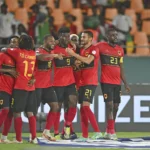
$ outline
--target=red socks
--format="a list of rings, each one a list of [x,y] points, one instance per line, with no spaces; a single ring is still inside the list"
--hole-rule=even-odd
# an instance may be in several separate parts
[[[85,114],[89,120],[94,130],[94,132],[100,132],[100,130],[98,126],[98,123],[97,122],[94,114],[91,110],[89,106],[83,106],[83,109]]]
[[[107,119],[107,127],[106,132],[112,134],[116,133],[115,132],[114,126],[115,122],[113,119],[109,119],[108,121]]]
[[[68,114],[68,110],[67,112],[64,112],[64,117],[65,123],[64,121],[64,126],[66,126],[66,122]],[[73,133],[74,131],[72,123],[70,125],[70,132]],[[64,131],[64,127],[62,133],[62,134],[66,133]]]
[[[2,133],[2,135],[7,136],[11,126],[13,117],[13,114],[8,114],[6,120],[4,121],[4,125]]]
[[[22,141],[22,118],[20,117],[18,117],[14,119],[14,125],[16,136],[16,140],[18,141]]]
[[[80,111],[81,121],[82,135],[84,138],[88,138],[88,119],[84,111],[83,107],[81,107]]]
[[[71,125],[73,120],[74,120],[77,110],[75,106],[75,109],[74,107],[70,107],[72,108],[69,108],[67,117],[66,118],[66,126],[70,126]]]
[[[45,129],[50,130],[51,128],[54,124],[55,120],[57,116],[57,112],[52,112],[50,111],[47,116],[47,119]]]
[[[59,130],[60,116],[60,112],[58,112],[57,111],[55,120],[54,125],[54,132],[55,134],[59,134]]]
[[[9,110],[10,109],[5,109],[5,108],[1,110],[0,115],[0,127],[1,127],[7,117]]]
[[[36,120],[34,116],[32,116],[28,118],[29,122],[29,126],[32,137],[32,139],[33,141],[36,137]]]

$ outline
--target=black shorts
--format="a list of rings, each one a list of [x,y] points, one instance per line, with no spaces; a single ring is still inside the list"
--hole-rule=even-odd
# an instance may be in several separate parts
[[[13,90],[12,99],[11,105],[13,112],[16,112],[17,113],[25,111],[26,112],[36,112],[37,110],[36,98],[35,91],[28,91],[16,89]]]
[[[68,101],[70,95],[74,95],[77,96],[77,92],[76,85],[74,84],[70,84],[72,85],[64,86],[55,86],[54,89],[55,89],[58,100],[58,102],[61,102],[59,103],[66,101],[67,100]]]
[[[82,104],[84,100],[85,101],[91,103],[93,102],[93,98],[97,87],[96,85],[88,85],[84,86],[81,86],[79,89],[79,104]]]
[[[35,92],[36,90],[36,92],[37,107],[39,107],[41,102],[44,104],[46,103],[57,102],[58,100],[57,101],[57,96],[55,91],[53,87],[48,87],[50,88],[36,88]]]
[[[11,95],[6,92],[2,91],[0,91],[0,109],[7,107],[9,108],[10,107],[11,99]]]
[[[104,99],[104,102],[108,102],[113,101],[115,103],[120,103],[121,101],[121,85],[110,84],[102,83],[101,82],[101,87]]]

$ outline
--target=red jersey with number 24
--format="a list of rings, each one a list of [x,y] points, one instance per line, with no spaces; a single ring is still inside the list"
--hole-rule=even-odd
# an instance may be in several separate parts
[[[105,83],[112,84],[120,85],[121,84],[120,69],[120,63],[123,63],[123,59],[124,53],[123,49],[119,46],[117,45],[114,47],[110,46],[107,42],[101,42],[97,44],[97,46],[99,49],[100,58],[101,62],[101,83]]]
[[[81,69],[81,81],[82,85],[80,86],[91,85],[98,85],[98,67],[99,57],[99,53],[96,47],[92,45],[89,48],[85,49],[81,49],[80,54],[81,56],[88,57],[89,55],[93,55],[94,56],[94,60],[89,64],[83,63],[80,65]]]
[[[9,48],[8,50],[7,48],[7,53],[15,60],[16,64],[16,70],[19,74],[15,81],[15,84],[14,89],[18,89],[22,90],[31,91],[35,90],[35,86],[34,85],[32,86],[28,86],[28,82],[30,81],[33,75],[34,71],[35,63],[36,59],[36,55],[34,51],[32,50],[28,50],[17,48]]]

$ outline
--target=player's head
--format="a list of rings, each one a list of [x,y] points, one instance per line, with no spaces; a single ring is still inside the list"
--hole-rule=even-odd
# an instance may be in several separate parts
[[[22,49],[29,50],[33,50],[34,46],[33,39],[28,35],[23,34],[25,35],[21,35],[19,39],[19,48]]]
[[[6,4],[2,4],[1,7],[1,13],[3,14],[7,14],[7,10],[8,6]]]
[[[118,35],[117,31],[113,28],[109,28],[107,32],[107,38],[108,42],[114,44],[118,42]]]
[[[11,48],[14,48],[19,46],[19,37],[17,36],[13,36],[10,38],[9,45]]]
[[[46,35],[44,38],[44,46],[48,49],[54,49],[55,45],[55,40],[53,36],[51,35]]]
[[[91,43],[92,44],[93,37],[93,33],[90,31],[87,30],[81,33],[81,45],[85,46],[86,45]]]
[[[79,43],[79,39],[78,35],[74,34],[71,34],[70,36],[70,40],[73,44],[78,45]]]
[[[68,46],[70,39],[70,29],[66,27],[61,27],[58,32],[59,44],[64,46]]]

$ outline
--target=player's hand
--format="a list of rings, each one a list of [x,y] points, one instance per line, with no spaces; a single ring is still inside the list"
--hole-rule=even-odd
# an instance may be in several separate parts
[[[69,55],[73,56],[75,52],[71,49],[73,48],[66,48],[66,51]]]
[[[130,93],[131,90],[129,86],[127,85],[125,85],[125,89],[127,93]]]
[[[54,58],[56,58],[62,60],[63,60],[63,56],[65,56],[65,55],[61,53],[59,54],[54,54]]]
[[[76,50],[77,46],[72,42],[70,42],[70,45],[74,48],[72,49]]]
[[[36,80],[37,79],[33,78],[30,80],[29,79],[28,86],[30,86],[30,87],[34,85]]]
[[[19,74],[18,73],[15,69],[9,69],[8,72],[9,73],[14,77],[17,78]]]
[[[83,63],[79,60],[75,60],[75,65],[79,70],[80,67],[79,66]]]

